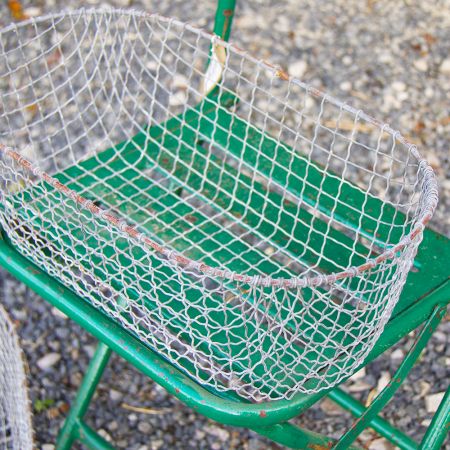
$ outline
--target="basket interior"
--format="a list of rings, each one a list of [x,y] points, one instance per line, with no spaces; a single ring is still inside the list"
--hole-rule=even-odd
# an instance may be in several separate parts
[[[0,117],[0,139],[57,180],[167,248],[208,265],[254,277],[286,278],[339,272],[372,259],[401,240],[409,232],[419,209],[420,180],[417,162],[393,134],[333,100],[320,96],[301,83],[283,79],[279,72],[229,47],[220,84],[206,98],[200,92],[210,52],[211,38],[178,22],[148,16],[82,12],[3,32]],[[6,158],[1,165],[3,180],[2,226],[22,252],[95,304],[204,383],[235,390],[253,400],[289,397],[305,384],[311,390],[327,386],[349,373],[368,351],[369,343],[382,327],[381,319],[398,273],[398,261],[387,262],[372,271],[330,286],[291,292],[266,288],[264,302],[252,288],[201,275],[197,271],[177,268],[43,180]]]

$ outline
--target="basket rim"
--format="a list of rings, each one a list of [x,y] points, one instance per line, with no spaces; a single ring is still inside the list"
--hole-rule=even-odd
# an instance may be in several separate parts
[[[46,20],[68,16],[103,14],[117,14],[149,19],[155,19],[182,27],[210,40],[212,44],[218,44],[261,66],[285,82],[296,84],[313,96],[328,102],[355,116],[362,119],[389,134],[399,143],[404,145],[418,163],[418,171],[422,169],[423,179],[418,202],[423,204],[419,214],[415,218],[414,227],[395,245],[379,254],[376,258],[368,258],[364,264],[350,266],[344,270],[327,274],[307,275],[274,278],[269,275],[258,275],[252,276],[235,272],[218,266],[211,266],[189,258],[154,241],[131,225],[127,225],[123,218],[111,213],[107,209],[97,206],[39,168],[10,147],[0,143],[0,152],[9,156],[24,168],[50,184],[56,189],[72,199],[96,216],[100,217],[133,239],[143,243],[182,267],[201,271],[206,275],[257,286],[294,288],[330,285],[340,280],[356,277],[361,273],[370,270],[385,261],[394,259],[396,253],[402,251],[417,238],[420,239],[426,226],[434,214],[438,201],[438,186],[436,176],[432,167],[420,153],[415,145],[388,124],[378,120],[362,111],[290,75],[280,68],[263,59],[257,58],[232,43],[225,41],[212,33],[191,24],[155,13],[150,13],[130,8],[93,7],[62,11],[34,17],[0,28],[0,38],[3,33],[32,24],[37,24]]]

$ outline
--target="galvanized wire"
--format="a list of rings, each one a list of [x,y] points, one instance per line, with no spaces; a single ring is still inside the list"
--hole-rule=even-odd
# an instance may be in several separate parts
[[[27,392],[27,386],[23,363],[23,355],[15,328],[4,308],[0,304],[0,449],[5,450],[30,450],[33,448],[32,443],[32,430],[30,405]]]
[[[1,223],[13,244],[24,254],[201,383],[220,391],[233,391],[253,401],[291,398],[296,392],[310,393],[329,388],[351,374],[373,348],[399,297],[422,236],[423,227],[432,216],[438,197],[433,170],[398,132],[366,115],[203,31],[173,19],[125,10],[83,10],[45,16],[8,27],[0,31],[0,123]]]

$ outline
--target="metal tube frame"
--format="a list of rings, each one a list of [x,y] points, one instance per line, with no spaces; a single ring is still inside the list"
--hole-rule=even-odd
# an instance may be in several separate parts
[[[103,343],[105,348],[96,353],[75,402],[75,411],[69,414],[69,424],[65,424],[61,435],[69,435],[72,442],[80,438],[89,448],[111,448],[101,436],[94,437],[95,432],[89,429],[82,419],[107,361],[107,354],[113,350],[194,410],[212,419],[227,425],[246,426],[282,444],[297,448],[304,448],[303,443],[308,442],[317,447],[336,444],[328,438],[293,426],[286,421],[300,414],[326,395],[354,414],[361,415],[366,409],[353,399],[349,399],[338,390],[311,395],[299,394],[289,401],[284,400],[258,404],[246,403],[236,397],[222,398],[205,389],[162,359],[144,344],[109,318],[30,262],[9,245],[0,234],[0,265],[84,328]],[[400,337],[423,324],[429,339],[449,299],[450,284],[448,280],[424,298],[389,322],[375,349],[363,366],[397,342]],[[425,450],[437,450],[445,437],[449,411],[449,395],[444,399],[425,437]],[[376,416],[364,426],[372,427],[401,448],[417,448],[413,441]],[[426,342],[423,338],[414,348],[424,347]],[[67,438],[59,437],[62,444],[66,445]]]

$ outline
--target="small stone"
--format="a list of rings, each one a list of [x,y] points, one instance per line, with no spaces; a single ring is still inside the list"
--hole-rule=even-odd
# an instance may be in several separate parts
[[[350,66],[353,62],[353,60],[351,56],[349,55],[345,55],[342,59],[342,63],[347,66]]]
[[[204,429],[207,433],[216,437],[220,440],[220,441],[225,442],[229,439],[229,432],[223,428],[216,426],[209,426]]]
[[[392,84],[392,88],[393,90],[398,92],[402,92],[406,90],[406,85],[404,82],[400,81],[394,81]]]
[[[138,430],[142,433],[147,434],[151,432],[152,428],[151,423],[142,421],[138,423]]]
[[[415,68],[420,71],[423,72],[424,72],[428,71],[428,63],[426,59],[424,58],[422,58],[417,60],[413,63]]]
[[[364,366],[363,368],[362,368],[353,374],[350,378],[350,380],[358,380],[366,376],[366,371]]]
[[[382,438],[379,438],[372,441],[369,446],[369,450],[391,450],[394,448],[386,439]]]
[[[426,88],[424,92],[425,97],[429,98],[433,98],[434,94],[434,90],[430,87],[429,86],[427,87]]]
[[[151,450],[159,450],[164,445],[164,441],[162,440],[153,440],[150,445]]]
[[[378,55],[378,61],[383,64],[389,64],[393,62],[393,58],[391,53],[389,52],[383,52]]]
[[[61,359],[61,355],[57,353],[52,352],[45,355],[37,361],[37,365],[41,370],[45,370],[48,369],[54,365]]]
[[[401,349],[397,349],[393,351],[391,355],[391,359],[396,360],[405,358],[404,357],[404,351]]]
[[[152,72],[156,71],[158,67],[158,64],[155,60],[151,60],[146,63],[146,68]]]
[[[301,78],[307,70],[308,68],[307,62],[303,60],[299,60],[291,64],[288,69],[289,74],[296,78]]]
[[[57,317],[64,319],[68,319],[68,316],[66,315],[58,309],[56,307],[52,307],[51,311],[54,316]]]
[[[42,15],[42,9],[38,7],[28,7],[24,9],[24,14],[28,17],[36,17]]]
[[[171,95],[169,99],[169,105],[172,106],[180,106],[186,103],[187,99],[187,95],[185,91],[186,90],[178,90]]]
[[[43,444],[41,447],[42,450],[53,450],[55,449],[55,445],[51,444],[47,443],[49,444]]]
[[[237,17],[235,23],[236,23],[236,27],[244,29],[249,28],[253,28],[255,24],[254,15],[252,14],[242,14]]]
[[[391,379],[390,373],[386,371],[383,371],[381,374],[380,378],[378,380],[376,389],[379,394],[389,383]]]
[[[383,107],[386,111],[390,111],[392,109],[397,109],[401,107],[401,103],[397,98],[397,97],[393,95],[392,95],[389,91],[384,94],[383,99]]]
[[[349,392],[360,392],[365,391],[372,388],[372,385],[363,381],[359,380],[357,380],[357,381],[349,386],[348,389]]]
[[[99,429],[98,432],[98,434],[106,440],[106,441],[111,443],[112,441],[112,437],[108,434],[106,430],[103,429]]]
[[[114,389],[110,389],[109,394],[109,396],[111,400],[116,402],[121,400],[123,396],[122,392],[118,391]]]
[[[441,64],[439,69],[440,73],[447,75],[449,75],[450,73],[450,59],[445,59]]]
[[[339,86],[339,88],[343,91],[347,92],[351,90],[352,89],[352,85],[350,81],[343,81]]]
[[[446,343],[447,341],[447,334],[442,332],[438,330],[433,334],[433,338],[437,340],[438,342],[442,343]],[[442,183],[441,182],[442,187],[443,187],[446,189],[450,188],[450,180],[444,180],[448,182],[448,184]]]
[[[195,439],[199,441],[204,440],[206,433],[204,431],[200,430],[197,429],[195,432]]]
[[[438,157],[434,152],[430,151],[426,154],[425,158],[432,168],[437,170],[438,169],[440,168],[440,161]]]
[[[185,89],[187,88],[189,83],[188,79],[184,76],[180,74],[175,74],[172,79],[172,87],[174,88],[181,89]]]
[[[117,421],[114,421],[110,422],[107,426],[109,431],[114,431],[118,429],[118,425]]]
[[[450,179],[446,179],[441,182],[441,185],[444,190],[446,190],[450,191]]]
[[[421,380],[419,382],[420,389],[419,396],[422,398],[426,396],[430,391],[431,389],[431,384],[425,381]]]
[[[128,417],[129,422],[134,423],[136,422],[138,418],[136,414],[132,413],[133,414],[129,414]]]
[[[445,392],[439,392],[441,393],[432,394],[425,397],[425,401],[426,411],[430,413],[432,413],[436,412],[444,396]]]

